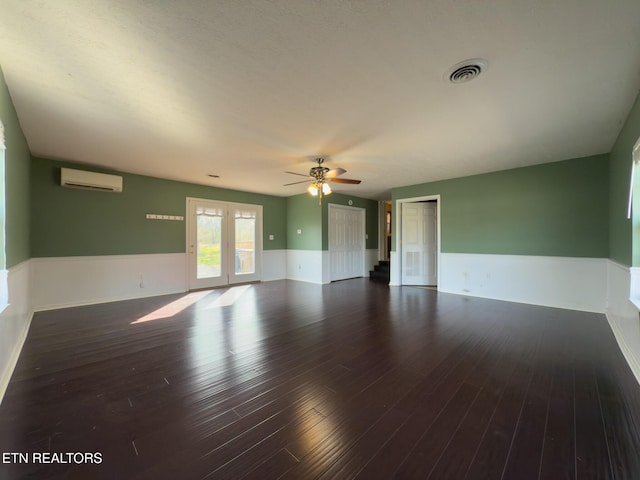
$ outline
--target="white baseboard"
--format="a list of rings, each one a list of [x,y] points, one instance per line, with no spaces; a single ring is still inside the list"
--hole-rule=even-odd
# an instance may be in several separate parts
[[[28,333],[33,314],[30,297],[31,269],[31,261],[28,260],[8,270],[7,275],[7,305],[0,315],[0,404],[6,391]]]

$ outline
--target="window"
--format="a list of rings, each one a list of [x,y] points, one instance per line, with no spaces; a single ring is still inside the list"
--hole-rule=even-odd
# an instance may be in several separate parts
[[[5,308],[8,304],[8,279],[6,267],[6,254],[5,217],[5,146],[4,127],[1,121],[0,123],[0,208],[0,309]]]
[[[638,163],[640,163],[640,137],[634,147],[632,153],[632,162],[630,180],[629,197],[627,214],[627,218],[630,219],[632,218],[633,204],[634,190],[639,190],[637,185],[638,181],[636,173]]]

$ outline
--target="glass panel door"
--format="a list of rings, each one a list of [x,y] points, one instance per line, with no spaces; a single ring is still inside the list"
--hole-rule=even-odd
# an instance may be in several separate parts
[[[222,273],[222,263],[221,259],[222,247],[222,232],[223,208],[210,208],[199,206],[196,213],[197,223],[196,254],[197,256],[197,279],[220,277]]]
[[[207,288],[216,286],[261,280],[262,225],[262,207],[257,205],[248,205],[187,198],[188,220],[187,225],[188,267],[189,289]]]
[[[225,270],[225,241],[226,234],[225,215],[226,205],[221,202],[193,199],[188,199],[187,206],[188,211],[187,220],[187,244],[189,289],[197,289],[218,286],[227,284],[228,280]]]
[[[261,218],[261,207],[253,205],[236,205],[231,207],[230,218],[233,222],[233,236],[234,254],[233,271],[230,277],[230,283],[239,283],[258,280],[260,279],[260,255],[262,248],[261,241],[262,237]]]

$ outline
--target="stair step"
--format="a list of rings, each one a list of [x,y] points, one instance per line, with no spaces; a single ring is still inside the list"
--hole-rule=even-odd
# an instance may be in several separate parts
[[[379,261],[377,265],[374,266],[374,270],[370,271],[370,280],[375,282],[380,283],[388,284],[390,280],[390,261]]]

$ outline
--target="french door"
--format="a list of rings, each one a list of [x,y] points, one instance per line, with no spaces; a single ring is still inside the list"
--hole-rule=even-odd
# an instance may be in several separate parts
[[[191,198],[187,198],[187,244],[189,289],[205,288],[260,280],[262,264],[262,206]]]

